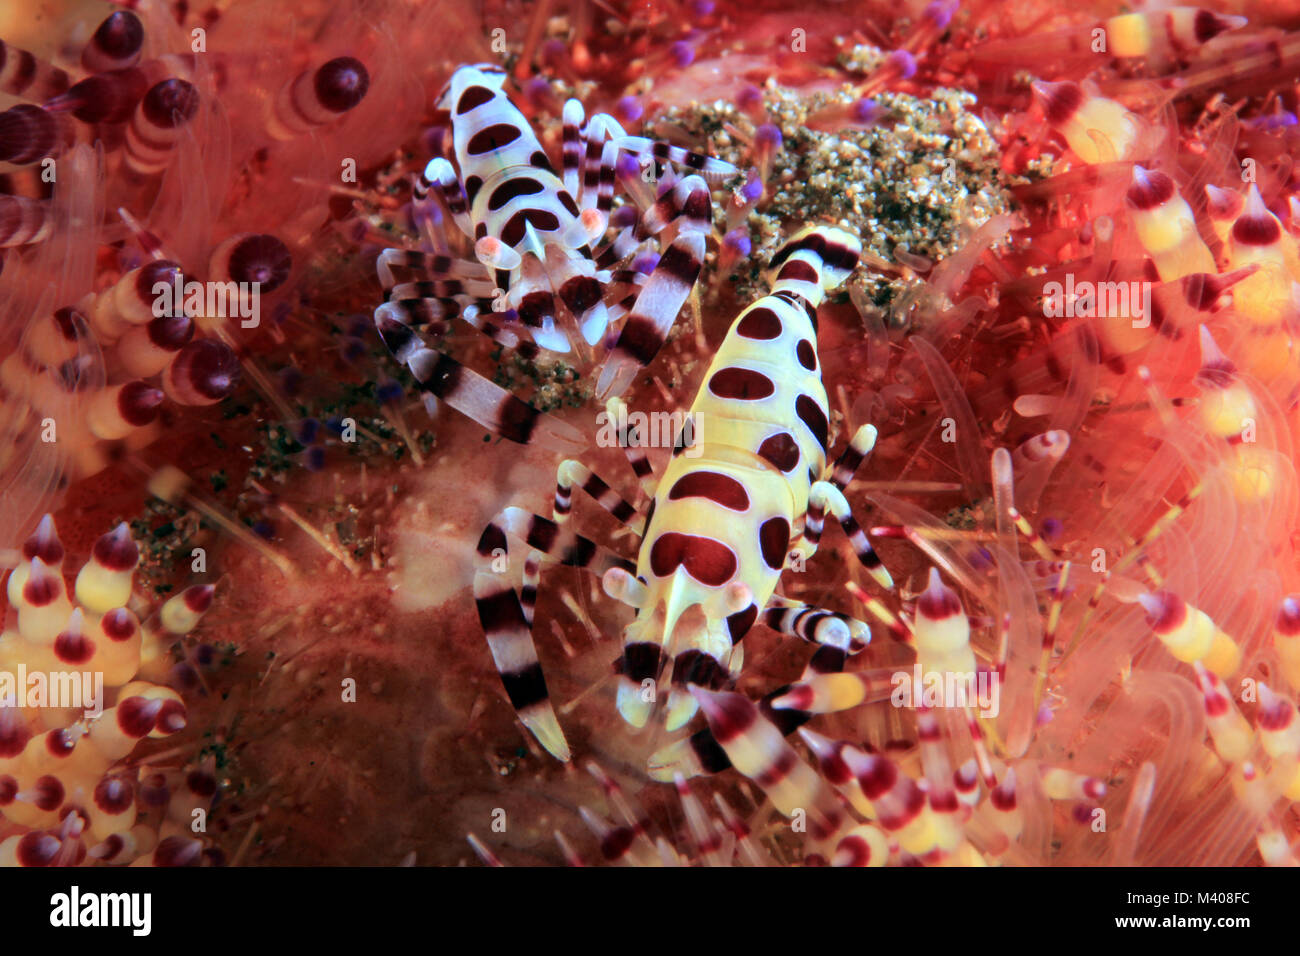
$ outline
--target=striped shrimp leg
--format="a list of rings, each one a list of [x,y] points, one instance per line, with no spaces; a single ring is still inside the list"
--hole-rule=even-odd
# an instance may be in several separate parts
[[[712,183],[716,183],[736,174],[737,170],[732,164],[659,141],[637,136],[620,135],[614,140],[619,150],[629,152],[641,158],[649,158],[683,167]]]
[[[634,532],[639,537],[644,533],[644,518],[633,504],[625,499],[602,478],[581,462],[567,458],[559,466],[557,472],[557,487],[554,506],[555,522],[563,525],[571,511],[573,487],[577,486],[595,502]]]
[[[584,122],[584,110],[579,100],[571,99],[564,106],[565,186],[576,196],[580,165],[584,205],[593,204],[608,211],[614,183],[618,156],[623,153],[630,153],[643,163],[648,161],[680,167],[715,184],[737,174],[737,170],[731,163],[645,137],[628,135],[616,119],[608,113],[597,113]]]
[[[584,568],[600,577],[614,569],[633,572],[635,565],[552,521],[510,506],[502,511],[485,529],[478,543],[474,593],[478,614],[495,664],[509,698],[521,721],[548,752],[563,762],[570,760],[570,751],[552,705],[531,632],[532,595],[527,598],[527,608],[505,575],[508,571],[508,536],[512,535],[524,541],[533,551],[566,565]]]
[[[712,227],[712,203],[706,183],[697,176],[688,176],[678,182],[641,217],[637,230],[639,239],[657,235],[671,224],[679,226],[677,236],[663,253],[639,292],[597,381],[596,396],[601,400],[625,392],[639,370],[651,363],[665,342],[679,311],[689,296],[701,269],[705,250],[705,239]]]
[[[479,423],[494,433],[521,444],[535,443],[569,454],[579,451],[586,446],[580,431],[540,411],[478,373],[464,366],[449,356],[428,347],[410,326],[385,309],[395,303],[387,303],[375,313],[375,324],[382,340],[397,360],[408,368],[422,391],[441,400]],[[439,316],[426,314],[429,322],[441,321]]]
[[[484,271],[481,264],[443,254],[391,248],[383,251],[378,258],[377,270],[387,301],[377,310],[411,327],[432,333],[446,332],[448,320],[458,317],[502,346],[514,350],[524,359],[533,359],[540,350],[535,343],[520,336],[517,331],[497,321],[501,314],[494,311],[492,298],[495,288],[483,276]]]
[[[406,282],[424,279],[450,279],[467,280],[483,278],[483,269],[479,263],[439,253],[429,253],[413,250],[390,248],[380,254],[377,261],[377,273],[387,298],[402,298],[393,294],[395,288]]]
[[[603,421],[613,426],[615,440],[624,453],[633,472],[636,476],[644,493],[652,498],[655,492],[654,469],[645,450],[646,446],[642,428],[638,425],[630,422],[625,402],[618,398],[610,398],[606,404]]]
[[[553,512],[555,525],[565,525],[572,510],[573,489],[577,487],[597,504],[622,523],[639,539],[643,536],[646,522],[645,514],[622,496],[602,478],[585,465],[573,459],[565,459],[558,467]],[[621,565],[607,569],[602,575],[602,587],[609,597],[638,609],[644,605],[647,593],[642,582]],[[536,598],[536,587],[542,554],[534,549],[525,565],[523,596],[525,615],[530,626],[532,622],[532,606]],[[628,454],[633,467],[645,458]],[[616,670],[622,666],[621,659],[616,665]]]
[[[774,596],[762,614],[762,622],[783,635],[796,637],[814,646],[835,648],[840,651],[842,656],[854,655],[864,650],[871,640],[871,632],[868,625],[842,614]]]
[[[860,427],[835,463],[831,471],[830,483],[842,492],[850,484],[858,469],[875,446],[878,432],[874,426],[868,424]]]
[[[436,197],[451,215],[454,223],[465,235],[472,236],[475,231],[469,216],[469,207],[466,195],[454,168],[449,161],[441,157],[435,157],[415,179],[413,186],[413,197],[418,202],[427,202],[430,195]]]
[[[805,526],[796,546],[805,558],[815,553],[823,533],[825,512],[829,509],[841,525],[859,560],[874,579],[887,590],[893,587],[892,578],[854,516],[843,492],[875,444],[877,430],[870,424],[860,427],[830,471],[831,479],[814,483],[810,490]]]
[[[599,268],[608,269],[627,259],[642,246],[644,238],[637,235],[637,231],[640,215],[636,206],[629,204],[614,212],[610,219],[610,224],[614,231],[609,238],[594,249],[593,255]]]
[[[399,301],[413,299],[427,299],[436,301],[442,305],[446,318],[456,317],[459,312],[458,305],[463,302],[471,303],[488,299],[493,289],[482,281],[463,281],[455,279],[418,279],[394,285],[389,294],[391,298]]]
[[[868,573],[883,589],[890,590],[894,587],[892,577],[875,551],[866,534],[859,524],[842,492],[829,482],[818,482],[811,487],[803,540],[815,551],[823,532],[825,515],[827,511],[839,522],[859,561]]]
[[[516,330],[500,324],[492,318],[499,314],[491,309],[493,288],[483,280],[435,279],[417,279],[394,285],[389,293],[390,301],[383,304],[376,310],[376,316],[383,314],[400,322],[436,335],[446,334],[450,320],[457,317],[502,346],[516,351],[526,360],[538,355],[539,349],[534,342],[520,338]]]
[[[606,137],[625,135],[620,125],[610,115],[601,113],[590,117],[582,131],[581,180],[580,201],[583,209],[596,209],[608,215],[612,207],[618,149],[616,142],[606,141]],[[566,124],[571,118],[581,121],[582,107],[578,100],[570,100],[566,105]]]

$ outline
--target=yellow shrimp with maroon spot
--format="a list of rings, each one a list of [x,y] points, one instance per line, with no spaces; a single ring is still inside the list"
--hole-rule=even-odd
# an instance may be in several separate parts
[[[670,732],[687,725],[707,695],[733,685],[743,663],[742,639],[756,621],[817,646],[808,673],[835,672],[871,639],[868,626],[845,616],[774,595],[792,552],[808,557],[818,546],[827,510],[840,523],[865,568],[886,589],[893,583],[851,511],[842,491],[875,443],[876,429],[863,425],[833,467],[828,469],[828,411],[816,348],[816,311],[828,291],[842,284],[857,264],[861,249],[858,239],[835,227],[811,226],[797,233],[773,256],[773,290],[739,314],[714,357],[644,517],[583,464],[568,459],[559,466],[554,520],[507,507],[488,525],[480,539],[474,588],[480,619],[508,696],[524,724],[551,754],[567,762],[571,754],[551,704],[531,633],[540,563],[544,557],[600,575],[607,594],[637,609],[636,619],[625,628],[616,707],[630,725],[643,728],[663,698],[655,687],[668,675],[665,725]],[[575,484],[641,536],[641,547],[635,565],[565,527]],[[656,776],[716,771],[730,764],[706,727],[651,758]],[[520,593],[493,566],[514,535],[532,548]],[[789,710],[774,716],[784,735],[792,732],[809,715]],[[648,481],[645,458],[628,451],[637,475]]]

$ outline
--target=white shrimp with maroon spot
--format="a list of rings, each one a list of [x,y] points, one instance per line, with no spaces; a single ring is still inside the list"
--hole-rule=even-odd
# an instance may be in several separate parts
[[[436,104],[449,113],[454,164],[441,156],[430,161],[414,188],[416,207],[436,202],[473,245],[474,260],[457,257],[452,250],[464,241],[430,231],[436,250],[386,249],[376,264],[387,299],[375,312],[376,327],[393,354],[411,370],[421,388],[507,438],[524,443],[536,441],[571,450],[579,438],[485,378],[425,345],[415,331],[444,334],[457,316],[501,344],[531,359],[540,349],[566,355],[580,341],[609,350],[602,359],[595,391],[601,400],[620,394],[659,351],[697,278],[712,225],[712,204],[706,180],[719,181],[737,172],[730,164],[626,133],[613,117],[598,113],[585,122],[582,104],[573,98],[564,105],[562,176],[557,175],[529,122],[503,91],[507,76],[499,67],[482,64],[457,68]],[[617,160],[624,153],[665,163],[661,194],[615,234],[606,238],[613,205]],[[673,236],[649,275],[615,265],[648,248],[658,249],[660,233]],[[618,301],[606,302],[610,289],[620,289]],[[668,163],[690,172],[678,179]],[[616,336],[609,328],[623,318]]]

